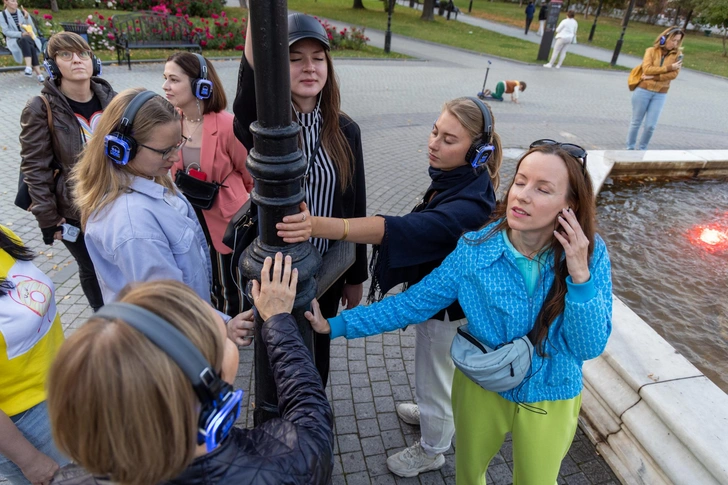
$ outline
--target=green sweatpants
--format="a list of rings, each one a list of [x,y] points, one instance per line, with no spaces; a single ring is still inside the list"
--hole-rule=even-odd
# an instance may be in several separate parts
[[[501,81],[500,81],[496,84],[495,88],[495,92],[491,92],[491,96],[496,99],[503,100],[503,95],[505,91],[506,87],[505,82]]]
[[[561,463],[573,440],[576,430],[581,402],[581,394],[569,400],[545,401],[528,404],[545,410],[547,414],[537,414],[523,408],[493,392],[484,390],[456,368],[452,391],[452,402],[457,441],[455,457],[456,461],[456,485],[486,485],[485,475],[487,467],[504,442],[506,433],[511,432],[513,449],[513,485],[552,485],[556,483]]]

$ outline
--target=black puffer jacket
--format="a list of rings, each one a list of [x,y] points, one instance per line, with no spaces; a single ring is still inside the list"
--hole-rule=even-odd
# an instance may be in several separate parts
[[[333,466],[332,412],[310,353],[305,347],[294,319],[290,314],[279,314],[266,321],[262,330],[262,336],[267,348],[278,393],[281,418],[269,421],[254,429],[234,429],[226,441],[211,453],[196,459],[180,476],[165,485],[213,485],[240,484],[263,485],[320,485],[329,483]],[[81,477],[77,471],[66,470],[58,473],[53,485],[91,485],[108,483],[88,475]]]

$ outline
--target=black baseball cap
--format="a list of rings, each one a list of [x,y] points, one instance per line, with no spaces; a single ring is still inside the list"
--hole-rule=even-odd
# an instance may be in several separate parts
[[[326,50],[330,50],[328,34],[322,24],[314,17],[300,13],[296,13],[288,15],[288,28],[289,46],[298,41],[303,39],[310,38],[317,40],[325,46]]]

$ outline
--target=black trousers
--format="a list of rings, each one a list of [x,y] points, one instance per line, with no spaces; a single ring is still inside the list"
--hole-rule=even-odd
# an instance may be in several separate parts
[[[321,377],[324,389],[326,387],[329,373],[330,361],[330,335],[326,334],[319,334],[314,332],[314,361],[317,369]],[[321,315],[327,319],[335,317],[338,313],[339,305],[345,280],[346,279],[342,278],[335,283],[329,289],[319,300]]]
[[[102,307],[104,303],[101,290],[98,282],[93,264],[85,244],[84,234],[82,231],[75,242],[70,242],[62,239],[63,243],[77,262],[79,269],[79,278],[82,289],[91,307],[95,311]],[[77,227],[81,226],[76,222],[67,221]]]
[[[24,36],[17,40],[17,43],[21,50],[24,58],[31,57],[31,62],[32,66],[39,66],[38,53],[37,48],[33,40],[30,37]]]
[[[530,18],[526,18],[525,33],[527,35],[529,31],[531,23],[532,23],[533,19],[532,17]]]

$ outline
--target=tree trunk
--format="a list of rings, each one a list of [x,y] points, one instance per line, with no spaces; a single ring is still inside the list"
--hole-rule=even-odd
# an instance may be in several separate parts
[[[587,0],[586,7],[584,13],[584,19],[588,19],[590,4],[590,0]]]
[[[680,11],[680,6],[678,5],[676,9],[676,13],[675,18],[673,24],[676,25],[678,24],[679,17]]]
[[[355,9],[363,9],[365,8],[363,4],[362,0],[354,0],[352,8]]]
[[[59,10],[58,4],[57,0],[51,0],[50,4],[51,6],[51,10],[54,12],[58,12]]]
[[[424,0],[422,13],[421,18],[423,20],[430,21],[434,21],[434,0]]]
[[[724,57],[728,57],[728,52],[726,48],[726,42],[728,35],[728,28],[724,28],[724,33],[722,43],[723,41],[723,48],[724,50],[723,55]]]
[[[691,19],[693,12],[692,8],[688,13],[685,19],[685,24],[684,22],[683,30],[687,30],[688,25]]]

